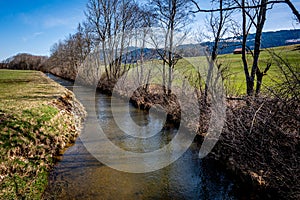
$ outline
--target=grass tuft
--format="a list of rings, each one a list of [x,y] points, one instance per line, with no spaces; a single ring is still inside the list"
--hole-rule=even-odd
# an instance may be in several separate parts
[[[75,126],[74,115],[70,107],[60,107],[57,105],[67,105],[72,106],[73,104],[65,104],[60,101],[74,101],[72,94],[64,88],[48,78],[40,72],[32,71],[22,71],[0,70],[0,173],[0,199],[40,199],[45,188],[48,182],[48,173],[53,165],[55,156],[69,143],[77,136],[78,132]],[[65,112],[60,112],[60,110],[65,110]]]

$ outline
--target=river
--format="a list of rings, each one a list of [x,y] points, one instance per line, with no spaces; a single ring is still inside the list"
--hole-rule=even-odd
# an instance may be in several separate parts
[[[79,137],[74,144],[66,150],[50,174],[48,187],[45,193],[45,199],[120,199],[128,200],[131,199],[239,199],[236,189],[236,183],[229,178],[224,172],[216,168],[212,162],[204,160],[198,159],[199,144],[193,143],[185,153],[177,160],[168,166],[156,171],[145,173],[131,173],[119,171],[111,168],[103,164],[93,157],[87,150]],[[97,92],[96,99],[96,105],[97,117],[104,131],[109,134],[109,139],[115,144],[130,151],[148,151],[159,148],[166,143],[171,140],[176,132],[176,128],[170,128],[162,130],[159,134],[155,135],[146,145],[142,142],[136,142],[130,137],[123,134],[118,128],[114,121],[111,110],[111,97]],[[148,123],[150,119],[146,112],[131,107],[130,110],[131,115],[135,122],[139,124]],[[72,90],[72,82],[61,79],[50,74],[46,74],[51,78],[71,90]],[[101,141],[97,141],[101,147]]]

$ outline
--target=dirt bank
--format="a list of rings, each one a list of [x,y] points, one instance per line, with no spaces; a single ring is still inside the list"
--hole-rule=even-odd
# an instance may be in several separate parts
[[[0,154],[1,158],[0,171],[0,199],[39,199],[48,182],[48,173],[54,165],[55,157],[68,145],[72,144],[80,132],[80,128],[82,120],[85,115],[84,107],[76,100],[74,94],[45,76],[43,73],[35,71],[22,71],[0,70],[0,129],[1,133],[0,138]]]

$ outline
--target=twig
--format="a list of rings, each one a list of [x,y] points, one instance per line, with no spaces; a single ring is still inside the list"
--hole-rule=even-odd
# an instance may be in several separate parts
[[[256,111],[253,118],[251,125],[251,126],[249,134],[251,134],[253,127],[255,119],[257,114],[260,110],[264,104],[265,103],[264,101]]]
[[[246,101],[245,98],[235,97],[228,97],[225,99],[229,100],[236,101]]]

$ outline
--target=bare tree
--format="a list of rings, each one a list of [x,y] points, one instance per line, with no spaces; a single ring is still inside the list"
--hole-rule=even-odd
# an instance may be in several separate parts
[[[236,10],[240,10],[242,17],[242,58],[244,71],[246,79],[247,93],[248,96],[254,96],[254,83],[256,78],[256,85],[255,94],[259,95],[261,88],[263,77],[270,68],[271,64],[269,62],[263,71],[259,65],[259,60],[261,45],[261,39],[262,33],[266,19],[267,11],[272,8],[274,4],[281,3],[287,3],[297,18],[298,18],[299,14],[297,10],[289,0],[282,1],[280,0],[260,0],[256,1],[250,0],[233,0],[231,5],[225,8],[220,4],[219,8],[211,9],[202,9],[196,1],[192,0],[197,9],[197,10],[193,12],[208,12],[212,13],[226,11]],[[251,64],[251,71],[248,70],[249,64],[247,58],[247,48],[246,44],[248,35],[251,28],[254,28],[255,32],[255,39],[253,53],[253,61]]]
[[[171,94],[172,81],[173,77],[173,72],[175,65],[178,60],[178,56],[176,56],[176,47],[175,40],[174,35],[176,30],[182,30],[186,24],[189,19],[189,11],[188,13],[189,1],[187,0],[151,0],[150,3],[153,7],[156,19],[159,23],[159,27],[164,28],[164,43],[163,52],[157,51],[163,61],[163,85],[166,86],[166,64],[168,67],[168,81],[167,88],[168,90],[167,94]],[[164,88],[166,93],[165,86]]]
[[[135,36],[136,40],[136,45],[134,46],[140,46],[140,51],[139,64],[137,61],[136,71],[137,69],[137,76],[139,84],[139,85],[143,85],[143,89],[147,92],[149,85],[149,79],[151,74],[151,70],[149,71],[144,71],[144,54],[146,47],[146,40],[150,33],[150,27],[152,27],[155,23],[154,13],[148,8],[144,6],[145,7],[142,7],[139,13],[139,26],[140,28],[136,30]],[[140,43],[141,44],[137,44],[139,39]],[[146,56],[151,57],[151,54]]]
[[[105,68],[106,76],[109,81],[110,77],[110,73],[106,54],[106,44],[107,40],[111,37],[112,33],[111,29],[112,31],[113,22],[112,18],[116,12],[116,8],[117,0],[90,0],[87,4],[87,9],[85,13],[87,20],[90,25],[91,29],[94,33],[94,40],[96,41],[96,45],[99,44],[101,45],[103,56],[103,60]]]
[[[263,72],[259,66],[259,60],[261,45],[261,41],[262,33],[266,18],[268,2],[268,0],[260,0],[258,3],[250,4],[254,2],[252,1],[241,0],[241,4],[235,0],[237,4],[241,6],[242,20],[243,18],[242,25],[243,35],[242,46],[242,57],[245,76],[246,77],[247,93],[248,96],[252,96],[254,93],[254,84],[255,78],[257,79],[256,90],[256,96],[260,93],[263,75],[269,70],[271,65],[268,64]],[[249,33],[251,27],[255,27],[255,37],[253,55],[253,60],[251,69],[250,73],[248,67],[248,62],[246,56],[247,50],[246,52],[246,48],[247,37]],[[247,9],[246,7],[250,5],[255,8]]]
[[[141,25],[140,20],[141,11],[139,5],[135,1],[131,0],[89,0],[85,14],[91,30],[93,32],[95,44],[101,48],[100,55],[101,59],[103,63],[102,63],[105,69],[106,79],[109,85],[111,85],[116,81],[118,77],[122,75],[127,69],[126,65],[122,65],[122,58],[124,58],[123,54],[126,55],[126,48],[127,48],[131,38],[132,32],[134,29]]]
[[[218,54],[219,44],[220,41],[226,33],[228,33],[230,28],[227,24],[233,20],[230,17],[233,12],[233,11],[222,10],[226,7],[230,7],[231,3],[231,1],[217,0],[213,0],[212,2],[218,5],[220,9],[216,15],[213,11],[210,15],[208,22],[209,29],[212,33],[214,42],[213,45],[211,53],[211,60],[214,61],[216,60]]]
[[[47,70],[57,75],[65,77],[71,79],[75,79],[78,71],[78,67],[80,66],[92,49],[91,38],[89,33],[85,26],[80,25],[79,23],[76,34],[70,34],[64,41],[60,41],[52,46],[51,50],[51,55],[47,62]]]
[[[212,74],[212,67],[214,66],[213,63],[216,62],[219,46],[220,41],[223,37],[225,34],[229,32],[229,25],[226,25],[231,21],[230,17],[233,12],[233,10],[229,10],[223,9],[231,6],[232,2],[227,0],[213,0],[212,3],[217,5],[220,11],[216,12],[212,12],[211,11],[210,16],[207,20],[208,28],[209,32],[211,32],[213,37],[213,44],[210,57],[209,63],[211,63],[208,68],[208,70],[205,84],[205,88],[203,96],[203,100],[206,105],[207,102],[208,90]],[[218,69],[221,65],[217,65]]]

